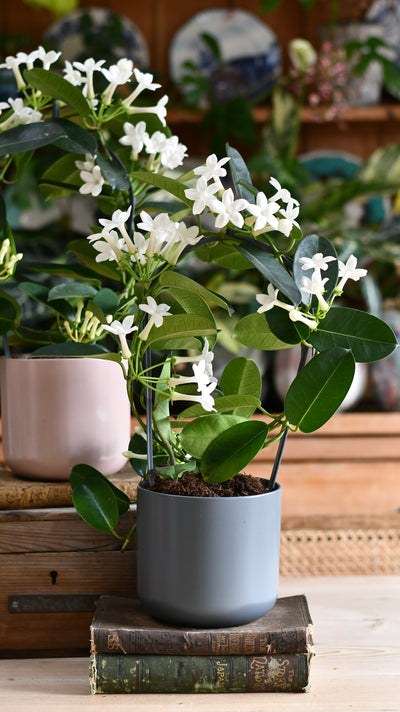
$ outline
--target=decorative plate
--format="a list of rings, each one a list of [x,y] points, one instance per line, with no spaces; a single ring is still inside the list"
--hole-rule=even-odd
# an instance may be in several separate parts
[[[101,8],[90,8],[69,14],[49,27],[46,32],[43,39],[49,45],[62,52],[63,59],[71,62],[75,60],[83,61],[89,57],[93,57],[97,60],[106,59],[107,65],[123,57],[131,58],[140,68],[147,68],[149,64],[149,54],[146,42],[140,30],[128,19],[120,15]]]
[[[393,60],[400,67],[400,3],[396,0],[375,0],[366,12],[365,19],[370,22],[373,21],[381,24],[383,28],[383,38],[386,43],[393,48]],[[400,100],[400,92],[391,91],[392,96]]]
[[[262,99],[265,94],[276,82],[282,72],[282,52],[276,36],[272,30],[251,13],[243,10],[212,9],[198,13],[179,29],[171,43],[169,57],[171,78],[179,86],[181,91],[186,91],[181,81],[187,71],[183,65],[186,61],[193,63],[203,76],[209,79],[213,84],[217,102],[224,103],[240,95],[256,101]],[[219,62],[203,38],[204,33],[210,35],[217,43],[221,58]]]
[[[362,159],[355,155],[347,152],[335,150],[315,150],[303,154],[298,158],[307,168],[313,180],[318,181],[322,181],[331,178],[352,178],[356,173],[362,164]],[[379,223],[388,217],[390,210],[390,201],[377,196],[369,198],[362,205],[361,213],[359,217],[361,221],[367,224],[374,224]]]

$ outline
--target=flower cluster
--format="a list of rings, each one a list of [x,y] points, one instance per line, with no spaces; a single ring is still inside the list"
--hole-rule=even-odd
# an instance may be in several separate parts
[[[21,260],[23,256],[22,253],[16,253],[12,247],[9,239],[5,238],[2,242],[0,246],[0,282],[4,282],[8,280],[13,274],[15,270],[17,262]]]
[[[299,100],[303,104],[310,106],[315,112],[316,119],[320,116],[319,112],[322,111],[326,120],[331,120],[341,115],[348,105],[348,90],[351,73],[351,67],[347,60],[345,48],[328,41],[323,42],[318,54],[307,40],[293,40],[289,45],[289,53],[292,63],[289,73],[288,82],[288,88]]]

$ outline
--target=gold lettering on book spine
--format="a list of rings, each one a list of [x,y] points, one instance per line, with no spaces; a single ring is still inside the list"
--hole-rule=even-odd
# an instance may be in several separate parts
[[[109,652],[119,651],[120,649],[120,640],[117,631],[109,631],[107,635],[107,648]]]

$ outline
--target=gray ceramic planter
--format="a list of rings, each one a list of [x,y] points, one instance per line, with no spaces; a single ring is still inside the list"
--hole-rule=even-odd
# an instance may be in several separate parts
[[[217,627],[239,625],[262,616],[274,605],[278,593],[281,491],[278,485],[273,492],[245,497],[203,498],[156,493],[147,489],[145,482],[138,486],[137,513],[137,561],[138,595],[144,607],[154,617],[181,625],[204,627]]]

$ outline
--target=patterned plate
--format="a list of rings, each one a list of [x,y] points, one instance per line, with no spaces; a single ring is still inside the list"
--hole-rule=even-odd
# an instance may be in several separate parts
[[[171,78],[179,87],[181,91],[186,91],[180,81],[187,72],[183,65],[186,61],[193,63],[203,76],[209,78],[213,85],[217,101],[224,103],[237,96],[243,96],[255,101],[261,100],[276,82],[282,72],[282,53],[277,38],[270,28],[249,12],[242,10],[211,9],[198,13],[191,20],[181,27],[172,40],[169,56]],[[210,35],[218,44],[221,57],[219,62],[203,38],[204,33]]]

